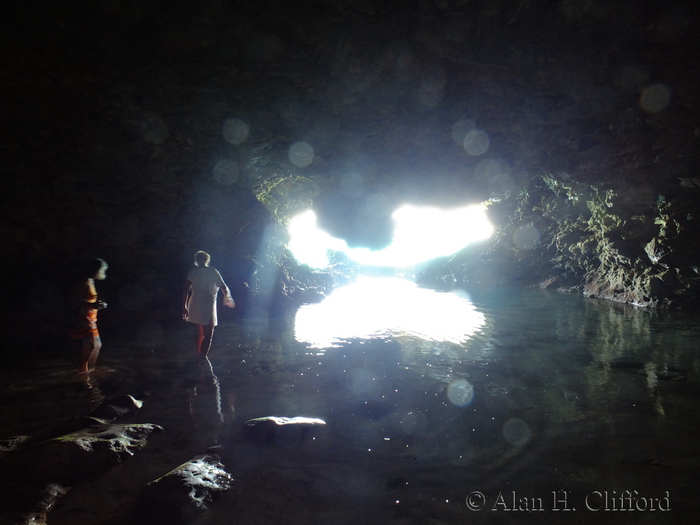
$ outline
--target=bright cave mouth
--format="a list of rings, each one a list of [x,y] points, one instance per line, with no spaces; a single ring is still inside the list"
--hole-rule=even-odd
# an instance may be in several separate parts
[[[452,255],[473,243],[486,240],[493,234],[494,229],[487,216],[485,203],[451,208],[440,208],[432,206],[403,205],[395,209],[391,215],[393,223],[393,233],[389,245],[376,250],[365,247],[349,246],[347,242],[331,235],[319,226],[314,210],[308,210],[292,218],[288,224],[289,240],[287,246],[298,262],[318,270],[326,269],[331,265],[335,254],[339,252],[359,266],[360,270],[371,268],[406,269],[438,258]]]
[[[421,287],[414,282],[410,269],[433,260],[453,255],[471,244],[486,240],[493,234],[493,226],[487,216],[485,203],[451,208],[409,205],[400,206],[391,214],[393,229],[391,240],[384,248],[375,250],[365,247],[352,247],[344,240],[334,237],[320,227],[314,210],[308,210],[291,219],[288,226],[289,240],[287,246],[299,264],[321,272],[326,271],[341,257],[352,262],[356,273],[351,282],[332,289],[316,304],[304,304],[295,312],[294,331],[296,340],[317,351],[340,345],[349,339],[372,340],[410,335],[428,341],[448,341],[458,344],[469,339],[484,323],[483,315],[477,313],[466,291],[459,289],[443,292]]]

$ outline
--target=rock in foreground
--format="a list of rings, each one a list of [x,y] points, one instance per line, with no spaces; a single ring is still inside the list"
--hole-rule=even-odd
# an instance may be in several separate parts
[[[214,498],[230,488],[233,481],[232,475],[225,471],[218,455],[214,454],[201,454],[174,469],[162,477],[149,483],[143,492],[140,508],[140,516],[143,523],[166,523],[170,524],[191,523],[196,516],[207,509],[208,504],[212,502]]]

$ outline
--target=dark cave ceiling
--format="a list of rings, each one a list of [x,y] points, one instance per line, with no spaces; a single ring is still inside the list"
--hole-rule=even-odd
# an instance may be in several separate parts
[[[296,212],[314,206],[329,231],[355,245],[382,247],[391,237],[390,209],[405,202],[451,205],[488,199],[512,199],[543,176],[569,195],[569,204],[555,221],[580,213],[570,194],[611,190],[618,198],[621,231],[630,228],[630,218],[647,214],[651,225],[659,197],[684,199],[684,211],[696,206],[687,200],[700,185],[693,172],[699,156],[699,103],[698,6],[693,2],[486,0],[436,0],[390,1],[348,0],[171,2],[113,0],[109,1],[6,2],[2,33],[4,161],[3,241],[8,258],[25,249],[40,257],[56,257],[100,243],[111,257],[147,260],[155,268],[201,244],[225,256],[249,257],[258,247],[260,224],[273,218],[283,222]],[[486,152],[470,153],[464,146],[464,130],[479,129],[488,140]],[[313,147],[312,163],[295,166],[289,150],[299,142]],[[522,211],[506,206],[500,221],[505,224]],[[385,204],[379,211],[366,203],[379,199]]]

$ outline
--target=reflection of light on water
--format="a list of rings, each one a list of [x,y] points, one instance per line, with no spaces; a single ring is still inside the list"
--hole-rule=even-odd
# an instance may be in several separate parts
[[[224,422],[224,418],[221,406],[221,390],[220,383],[218,378],[214,372],[212,364],[210,360],[206,356],[205,360],[207,364],[212,377],[212,381],[215,387],[215,397],[217,413],[219,417],[220,422],[223,423]]]
[[[345,340],[353,338],[383,338],[395,335],[410,335],[428,340],[460,343],[465,341],[478,331],[484,323],[484,315],[477,310],[464,294],[438,292],[421,288],[408,280],[396,278],[372,278],[362,277],[354,284],[337,289],[321,303],[302,306],[297,312],[295,322],[295,335],[297,340],[308,344],[310,348],[320,348],[337,347]]]

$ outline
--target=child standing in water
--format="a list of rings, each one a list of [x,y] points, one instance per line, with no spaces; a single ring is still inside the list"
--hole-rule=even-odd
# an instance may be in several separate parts
[[[82,340],[82,347],[80,353],[80,373],[87,373],[95,366],[102,345],[97,326],[97,311],[107,307],[107,303],[98,299],[95,283],[96,280],[102,280],[106,278],[107,263],[101,259],[95,259],[88,264],[83,276],[76,286],[71,297],[76,311],[75,325],[68,330],[69,336]]]
[[[203,251],[198,251],[195,255],[195,267],[190,270],[184,283],[182,316],[184,320],[197,325],[197,331],[196,349],[198,357],[203,358],[207,357],[212,343],[214,328],[218,323],[216,300],[220,288],[224,294],[224,305],[231,308],[236,306],[229,289],[216,269],[209,267],[211,258],[209,254]]]

